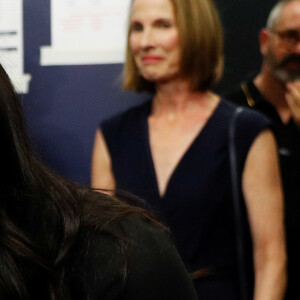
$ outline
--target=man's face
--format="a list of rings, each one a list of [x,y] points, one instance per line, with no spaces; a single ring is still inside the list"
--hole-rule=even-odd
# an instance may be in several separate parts
[[[286,5],[283,9],[278,24],[276,24],[274,30],[268,32],[268,38],[266,44],[264,55],[264,62],[271,72],[280,82],[285,83],[289,81],[293,81],[300,78],[300,44],[299,40],[300,34],[300,1],[294,0]]]

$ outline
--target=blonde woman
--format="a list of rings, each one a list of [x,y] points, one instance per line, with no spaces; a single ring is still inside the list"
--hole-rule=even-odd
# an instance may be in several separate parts
[[[213,2],[208,0],[134,0],[131,7],[126,64],[124,71],[124,88],[128,90],[153,92],[153,97],[150,101],[102,123],[96,135],[92,166],[92,183],[94,187],[126,190],[147,200],[156,214],[164,220],[173,233],[176,245],[187,268],[192,274],[208,274],[205,278],[195,279],[195,285],[200,299],[223,300],[240,299],[237,266],[234,216],[232,198],[228,146],[228,126],[236,108],[210,90],[221,76],[223,62],[222,33],[219,17]],[[246,111],[241,114],[236,125],[238,170],[244,210],[244,227],[250,241],[244,245],[249,252],[247,269],[250,287],[249,299],[262,300],[280,300],[283,296],[285,285],[285,243],[283,225],[283,200],[275,142],[269,121],[256,112]]]

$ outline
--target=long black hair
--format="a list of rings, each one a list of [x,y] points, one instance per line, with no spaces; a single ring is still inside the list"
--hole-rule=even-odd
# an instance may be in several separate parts
[[[59,176],[41,162],[39,157],[32,148],[26,130],[21,104],[8,76],[0,64],[0,136],[2,140],[0,154],[0,299],[26,299],[32,298],[31,285],[38,281],[42,286],[44,292],[43,299],[68,299],[68,290],[65,283],[66,262],[69,252],[75,241],[82,226],[92,226],[99,230],[103,230],[116,236],[116,242],[122,254],[126,249],[126,239],[123,240],[115,225],[117,220],[129,213],[135,212],[147,214],[143,209],[131,206],[112,197],[75,184]],[[119,267],[125,278],[126,270],[126,262]]]

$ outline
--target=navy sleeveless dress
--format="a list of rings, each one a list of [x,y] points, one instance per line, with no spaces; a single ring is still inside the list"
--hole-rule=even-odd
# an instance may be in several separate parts
[[[189,272],[193,272],[203,268],[209,268],[210,274],[202,279],[195,280],[195,285],[200,299],[219,300],[230,300],[239,299],[238,292],[238,278],[236,270],[235,233],[228,148],[228,128],[235,106],[222,99],[206,124],[184,155],[171,176],[164,196],[160,197],[149,143],[148,124],[147,119],[151,111],[151,101],[145,103],[126,112],[105,121],[100,125],[111,157],[113,171],[116,182],[117,189],[128,191],[146,200],[150,205],[153,211],[171,230],[178,250]],[[236,133],[239,173],[241,177],[247,154],[254,140],[260,132],[271,127],[270,121],[255,111],[245,110],[237,120]],[[249,237],[249,243],[247,248],[249,252],[249,278],[253,279],[251,242],[245,207],[243,206],[245,217],[245,229]]]

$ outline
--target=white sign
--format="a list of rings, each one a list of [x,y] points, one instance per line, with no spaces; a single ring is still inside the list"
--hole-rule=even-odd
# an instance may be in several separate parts
[[[23,42],[23,0],[0,0],[0,62],[10,77],[16,89],[20,93],[27,93],[29,88],[29,84],[31,77],[29,74],[24,74],[24,65]]]
[[[48,65],[71,64],[91,64],[114,63],[120,63],[124,61],[126,44],[128,11],[131,0],[51,0],[51,47],[41,47],[41,65]]]

